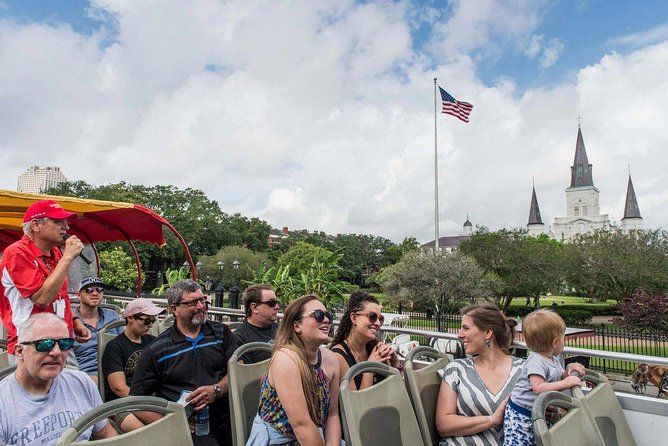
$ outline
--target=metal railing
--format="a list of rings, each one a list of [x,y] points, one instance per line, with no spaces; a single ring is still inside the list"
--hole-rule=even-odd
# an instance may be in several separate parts
[[[651,364],[655,365],[668,366],[668,357],[654,356],[610,351],[606,351],[566,346],[563,352],[568,355],[580,355],[592,358],[599,358],[607,360],[611,360]],[[458,340],[456,333],[450,333],[419,329],[402,327],[391,327],[383,326],[381,329],[381,334],[387,332],[399,334],[407,334],[419,340],[438,339]],[[245,316],[243,310],[218,307],[209,307],[208,313],[215,316],[237,318]],[[131,297],[107,295],[107,297],[115,301],[127,303],[134,299]],[[166,306],[167,302],[164,298],[149,298],[156,304],[162,306]],[[526,344],[517,340],[512,347],[527,349]],[[334,321],[334,325],[338,325],[338,321]],[[283,316],[280,312],[279,319]]]

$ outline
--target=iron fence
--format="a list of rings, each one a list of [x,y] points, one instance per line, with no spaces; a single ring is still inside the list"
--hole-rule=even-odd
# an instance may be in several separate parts
[[[565,340],[567,346],[587,349],[661,357],[668,357],[668,334],[662,333],[642,332],[601,324],[582,327],[590,329],[593,333]],[[404,327],[452,333],[457,333],[461,323],[461,316],[457,314],[451,314],[437,315],[420,312],[403,312],[403,314],[409,315],[410,319],[404,323]],[[629,361],[600,358],[590,358],[588,367],[606,373],[612,373],[630,375],[638,364],[633,361]],[[428,345],[428,338],[419,336],[413,338],[423,345]],[[518,340],[523,340],[520,335]]]

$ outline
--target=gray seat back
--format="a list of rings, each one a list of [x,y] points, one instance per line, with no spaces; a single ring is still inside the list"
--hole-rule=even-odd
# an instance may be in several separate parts
[[[150,334],[157,337],[158,336],[172,326],[174,322],[174,316],[170,314],[166,318],[161,321],[156,322],[153,326],[149,331],[149,335]]]
[[[270,359],[252,364],[242,364],[237,361],[248,351],[262,351],[271,353],[273,348],[271,344],[260,342],[252,342],[241,346],[233,353],[228,362],[229,398],[233,445],[238,446],[245,445],[249,435],[253,420],[258,411],[261,381],[269,366]]]
[[[346,444],[361,446],[381,445],[386,446],[409,446],[424,445],[423,440],[413,408],[401,375],[399,371],[385,364],[366,361],[355,365],[346,372],[340,386],[340,403],[344,434]],[[358,374],[367,372],[382,375],[386,378],[372,386],[361,390],[350,390],[350,384]]]
[[[447,365],[449,361],[445,353],[440,352],[436,349],[424,346],[420,346],[410,351],[406,358],[405,365],[405,378],[407,390],[418,422],[424,443],[428,445],[438,445],[440,436],[436,428],[436,409],[441,380],[438,371]],[[416,368],[414,361],[420,358],[426,358],[434,361],[423,367]]]
[[[601,435],[606,446],[635,446],[636,443],[627,420],[624,414],[621,406],[608,379],[603,375],[588,369],[586,374],[582,379],[595,385],[595,387],[585,394],[580,388],[575,388],[571,389],[572,396],[586,406],[594,419]]]
[[[73,426],[66,430],[56,444],[58,446],[63,446],[87,444],[92,442],[74,442],[84,431],[98,421],[122,412],[143,410],[162,413],[166,415],[154,422],[139,429],[111,438],[95,441],[94,445],[105,446],[127,446],[148,445],[171,446],[193,446],[189,427],[183,406],[160,398],[147,396],[133,396],[119,399],[106,403],[84,414],[75,422]]]
[[[110,341],[118,335],[109,332],[110,329],[125,326],[127,320],[123,319],[121,320],[115,321],[108,324],[101,328],[98,333],[98,389],[101,395],[102,400],[105,401],[105,391],[107,383],[103,373],[102,362],[103,354],[109,341]]]
[[[7,365],[0,369],[0,380],[1,380],[10,375],[16,370],[16,366],[11,366]]]
[[[539,394],[532,408],[532,423],[537,445],[542,446],[571,446],[575,445],[604,446],[604,443],[588,410],[581,402],[560,392],[551,391]],[[559,407],[568,410],[567,414],[549,428],[545,418],[545,412],[548,405]]]

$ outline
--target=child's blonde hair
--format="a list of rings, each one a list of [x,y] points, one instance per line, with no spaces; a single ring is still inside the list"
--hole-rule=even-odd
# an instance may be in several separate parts
[[[554,341],[564,335],[566,326],[564,320],[556,313],[549,310],[542,309],[531,312],[522,322],[522,333],[525,339],[527,345],[533,352],[547,352],[553,347]]]

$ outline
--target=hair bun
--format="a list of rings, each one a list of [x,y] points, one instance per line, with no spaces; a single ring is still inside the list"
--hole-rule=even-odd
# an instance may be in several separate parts
[[[514,329],[518,324],[517,320],[513,318],[508,318],[508,316],[505,320],[507,325],[512,329]]]

